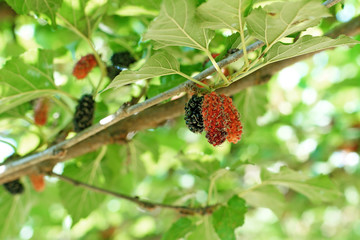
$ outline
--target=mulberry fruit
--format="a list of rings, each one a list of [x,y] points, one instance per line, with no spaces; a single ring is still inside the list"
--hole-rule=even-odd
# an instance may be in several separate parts
[[[202,107],[202,114],[204,123],[204,127],[207,133],[206,137],[209,143],[215,146],[222,144],[226,140],[227,134],[225,124],[226,121],[225,116],[223,113],[223,108],[220,96],[213,92],[212,93],[205,95]]]
[[[92,54],[88,54],[80,59],[76,64],[73,70],[73,73],[72,73],[77,79],[81,79],[85,78],[92,69],[96,66],[97,66],[97,62],[95,56]]]
[[[24,188],[23,184],[18,180],[20,179],[16,179],[16,180],[3,184],[4,188],[10,193],[14,195],[23,193],[24,189]]]
[[[217,129],[215,130],[211,130],[206,133],[206,137],[209,143],[215,146],[222,144],[227,138],[227,132],[223,129]]]
[[[86,94],[84,95],[83,95],[79,101],[77,106],[76,109],[73,122],[74,124],[74,128],[75,132],[79,132],[91,126],[92,124],[94,112],[95,104],[92,95]]]
[[[40,174],[32,174],[30,175],[29,176],[29,177],[34,189],[38,192],[40,192],[44,190],[45,188],[45,184],[44,175]]]
[[[124,69],[119,66],[107,66],[107,75],[111,81],[112,80],[116,77],[116,76],[120,74],[120,72]]]
[[[36,100],[34,106],[34,121],[36,125],[41,126],[45,125],[47,121],[49,108],[49,99],[47,98],[40,98]]]
[[[111,58],[111,61],[114,66],[118,66],[124,68],[128,68],[130,64],[134,63],[136,61],[135,59],[129,52],[125,51],[123,52],[118,52],[113,54]]]
[[[231,98],[224,95],[225,94],[219,95],[214,92],[211,93],[206,95],[205,94],[202,106],[202,113],[204,128],[206,132],[206,137],[210,143],[214,146],[220,145],[226,140],[232,143],[237,143],[241,139],[242,131],[242,125],[240,121],[240,117],[238,112],[233,103]]]
[[[224,110],[224,113],[226,121],[225,123],[227,134],[228,134],[226,138],[228,141],[235,144],[236,143],[241,139],[242,131],[242,125],[240,121],[240,115],[234,105],[231,98],[226,96],[222,93],[221,97]]]
[[[202,113],[202,105],[204,97],[203,96],[199,96],[193,95],[185,106],[185,122],[189,129],[191,131],[195,133],[200,133],[203,131],[204,127]]]

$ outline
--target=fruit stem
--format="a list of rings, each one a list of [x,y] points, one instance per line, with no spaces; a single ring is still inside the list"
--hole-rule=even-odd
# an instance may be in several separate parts
[[[244,35],[244,31],[242,21],[242,17],[240,13],[239,18],[239,22],[240,32],[239,32],[241,37],[241,41],[242,45],[243,55],[245,63],[245,68],[247,69],[249,66],[249,62],[247,54],[245,39]],[[241,0],[240,3],[241,5]]]
[[[208,54],[209,59],[212,63],[215,68],[220,75],[224,82],[230,82],[223,73],[215,60],[212,56],[210,52],[207,49],[206,51],[207,56]]]
[[[205,84],[200,81],[197,80],[192,77],[185,74],[181,72],[177,72],[178,74],[191,81],[202,86],[207,90],[210,92],[211,90],[209,86]]]

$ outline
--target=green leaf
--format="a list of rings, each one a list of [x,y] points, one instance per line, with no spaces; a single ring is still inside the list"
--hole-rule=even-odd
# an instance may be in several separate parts
[[[197,227],[191,223],[193,222],[188,218],[181,218],[173,224],[170,229],[166,232],[162,238],[162,240],[171,240],[180,239],[184,237],[185,237],[186,234],[192,231]]]
[[[332,39],[328,37],[323,36],[317,37],[307,35],[302,37],[297,41],[293,44],[284,44],[279,42],[274,45],[269,51],[265,58],[265,62],[274,62],[279,61],[301,55],[326,49],[345,45],[350,46],[355,45],[360,43],[360,42],[346,36],[341,36],[336,39]]]
[[[23,60],[18,57],[16,57],[7,62],[4,67],[0,71],[0,88],[1,96],[0,103],[1,105],[0,114],[21,104],[42,96],[53,94],[56,92],[56,87],[53,80],[53,59],[52,52],[47,50],[39,50],[38,59],[38,63],[35,65],[26,64]]]
[[[42,46],[43,48],[50,49],[57,49],[61,47],[64,47],[79,39],[79,36],[76,35],[68,29],[60,26],[57,27],[56,31],[53,30],[49,25],[41,26],[37,25],[35,28],[35,32],[34,35],[36,42]],[[63,36],[60,39],[59,36]]]
[[[59,184],[59,191],[62,202],[64,206],[73,219],[73,225],[77,223],[81,219],[86,217],[93,211],[98,208],[105,198],[105,194],[100,194],[88,189],[84,188],[80,186],[75,186],[66,182],[62,181]],[[76,179],[80,181],[91,185],[100,186],[104,185],[104,177],[102,172],[101,165],[99,162],[101,159],[97,158],[95,154],[91,153],[84,156],[79,160],[78,164],[73,163],[68,165],[64,168],[63,175],[73,178],[76,176]],[[96,159],[90,163],[88,159]]]
[[[6,0],[7,3],[19,14],[28,14],[31,12],[33,12],[37,14],[44,14],[50,18],[54,26],[57,23],[55,22],[56,16],[56,11],[61,7],[63,0],[28,0],[24,1],[12,0]]]
[[[186,160],[182,160],[182,164],[186,170],[193,174],[202,178],[207,178],[215,172],[219,170],[220,168],[220,162],[216,160],[212,161],[207,161],[201,162],[192,160],[188,160],[184,159]]]
[[[246,191],[241,195],[246,201],[249,205],[257,207],[263,207],[271,209],[279,218],[282,215],[286,205],[284,196],[279,191],[275,186],[271,186],[269,185],[267,186],[263,186],[259,188],[254,189],[250,191]]]
[[[181,73],[180,70],[180,66],[177,60],[171,55],[165,52],[159,52],[150,57],[146,63],[137,71],[133,71],[129,70],[123,71],[117,76],[114,79],[111,83],[105,90],[112,88],[117,88],[125,85],[131,83],[141,80],[150,79],[156,77],[168,75]]]
[[[217,210],[213,214],[213,224],[214,228],[220,239],[235,240],[236,238],[234,232],[236,228],[244,224],[244,217],[247,210],[244,199],[234,196],[228,201],[227,206],[223,206]]]
[[[204,239],[209,240],[207,239],[216,240],[220,240],[215,231],[213,227],[210,222],[210,217],[203,217],[204,221],[199,225],[197,225],[195,230],[185,239],[188,240],[195,240]]]
[[[318,24],[322,18],[330,16],[326,7],[322,5],[320,1],[316,0],[305,1],[301,0],[302,1],[297,1],[279,2],[268,5],[263,8],[254,9],[250,15],[246,19],[248,29],[252,36],[264,42],[267,46],[271,46],[282,38],[290,34],[301,31]]]
[[[129,0],[124,3],[124,5],[119,9],[117,9],[116,14],[120,15],[121,16],[154,16],[158,15],[160,8],[161,4],[161,0],[149,0],[145,1],[141,0]]]
[[[269,174],[268,172],[264,172],[262,178],[265,184],[269,184],[285,186],[294,190],[304,195],[314,202],[327,202],[332,201],[336,199],[341,195],[334,183],[330,180],[328,176],[322,175],[316,176],[318,177],[311,178],[302,173],[294,171],[285,167],[283,167],[279,173],[273,174]]]
[[[262,116],[266,111],[268,100],[267,96],[268,86],[266,85],[262,85],[260,86],[256,86],[247,88],[239,93],[236,97],[236,105],[240,114],[240,119],[244,126],[245,133],[250,133],[252,129],[254,129],[257,125],[256,123],[257,117]]]
[[[252,1],[250,0],[210,0],[203,4],[197,9],[199,14],[204,20],[201,26],[208,28],[216,30],[216,29],[220,29],[225,28],[240,32],[240,23],[243,27],[245,22],[244,18],[245,14],[245,10],[251,5]]]
[[[88,7],[88,0],[64,0],[61,8],[59,11],[60,17],[65,23],[65,25],[74,31],[78,31],[82,33],[86,37],[90,38],[95,27],[101,18],[105,13],[107,8],[107,4],[103,4],[98,6],[92,6]]]
[[[4,190],[3,186],[0,186],[0,224],[1,228],[0,235],[0,239],[17,239],[16,237],[19,231],[23,226],[27,216],[35,200],[31,197],[29,192],[27,191],[20,195],[12,195]],[[8,238],[12,236],[15,238]]]
[[[202,50],[206,50],[214,34],[208,30],[201,27],[199,22],[195,17],[195,4],[194,0],[164,0],[159,16],[151,23],[144,37],[144,40],[155,40],[158,44],[157,49],[169,46],[184,46]]]

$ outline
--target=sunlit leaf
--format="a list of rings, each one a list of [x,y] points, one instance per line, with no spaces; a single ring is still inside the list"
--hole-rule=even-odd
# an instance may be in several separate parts
[[[19,14],[28,14],[31,12],[33,12],[37,14],[44,14],[48,16],[55,25],[56,12],[61,6],[63,0],[28,0],[24,1],[12,0],[6,0],[7,3]]]
[[[242,226],[244,223],[245,214],[247,211],[244,200],[234,195],[228,202],[226,206],[221,207],[213,213],[213,225],[218,236],[222,239],[234,240],[236,239],[234,231],[237,227]]]
[[[203,239],[220,240],[215,231],[214,228],[211,223],[211,218],[207,217],[203,217],[204,221],[199,225],[196,226],[196,229],[192,230],[194,231],[190,233],[186,239],[187,240],[196,240]]]
[[[204,20],[202,26],[207,28],[214,29],[220,29],[224,28],[231,29],[236,31],[240,31],[240,23],[243,27],[245,23],[244,19],[245,15],[245,11],[251,4],[252,0],[210,0],[200,6],[197,10],[200,15]]]
[[[52,74],[53,72],[53,57],[51,51],[41,50],[39,52],[37,64],[33,65],[27,64],[20,58],[16,57],[8,61],[2,69],[0,69],[0,87],[1,97],[0,102],[1,106],[0,113],[4,112],[21,104],[42,96],[53,94],[55,93],[56,87],[54,83]]]
[[[181,218],[173,224],[170,229],[166,232],[162,238],[162,240],[170,240],[179,239],[183,238],[183,237],[194,229],[196,228],[196,227],[189,218]]]
[[[332,39],[328,37],[323,36],[319,37],[315,37],[307,35],[302,37],[293,44],[284,44],[279,42],[274,45],[269,51],[265,58],[265,62],[274,62],[301,55],[322,50],[336,47],[345,45],[350,46],[360,43],[360,42],[346,36],[341,36],[336,39]]]
[[[64,0],[61,9],[59,9],[59,15],[60,19],[64,22],[65,26],[69,28],[73,31],[82,33],[85,36],[90,38],[94,28],[105,12],[106,12],[107,6],[106,4],[103,4],[94,8],[91,8],[91,11],[84,11],[90,8],[87,8],[89,1],[85,0]]]
[[[63,181],[59,182],[59,190],[61,199],[64,206],[73,219],[73,224],[77,223],[81,219],[86,217],[92,212],[99,207],[105,198],[106,195],[97,193],[89,189],[84,188],[80,186],[76,186]],[[102,186],[104,178],[101,168],[100,160],[96,159],[96,154],[87,154],[86,157],[82,157],[82,164],[71,164],[67,165],[64,169],[63,175],[71,177],[88,184],[98,186]]]
[[[195,17],[195,5],[194,0],[164,0],[160,13],[160,14],[150,25],[147,32],[144,37],[144,40],[153,40],[158,43],[157,48],[160,48],[168,46],[185,46],[202,50],[207,49],[211,39],[213,37],[213,33],[201,27],[199,22]]]
[[[245,191],[245,192],[242,196],[246,201],[249,205],[257,207],[263,207],[271,209],[276,215],[280,217],[284,210],[286,206],[285,198],[284,197],[275,186],[263,186],[250,191]]]
[[[27,191],[20,195],[12,195],[5,190],[2,185],[0,187],[0,224],[1,228],[0,233],[0,239],[18,239],[14,236],[17,236],[19,231],[23,226],[27,216],[34,202],[31,199],[30,193]],[[8,238],[12,236],[15,238]]]
[[[285,167],[283,167],[279,173],[274,174],[264,173],[263,177],[264,183],[285,186],[290,188],[304,195],[309,198],[312,202],[330,201],[334,200],[341,196],[339,191],[334,183],[330,180],[328,176],[322,175],[316,176],[318,177],[311,178],[303,173],[297,172]]]
[[[127,84],[135,82],[141,80],[150,79],[155,77],[176,74],[180,72],[180,66],[177,60],[171,55],[165,52],[159,52],[150,57],[148,61],[137,71],[133,71],[129,70],[123,71],[115,78],[107,88],[107,89],[120,87]]]
[[[124,1],[124,5],[114,13],[123,16],[154,16],[158,15],[160,8],[162,0],[149,0],[145,1],[141,0],[130,0],[128,1]]]
[[[320,20],[325,17],[330,16],[326,7],[322,5],[320,1],[316,0],[305,1],[301,0],[302,1],[294,1],[278,2],[268,5],[263,8],[254,9],[250,15],[246,19],[247,25],[251,35],[264,42],[266,45],[270,46],[282,38],[290,34],[307,29],[308,28],[319,24]]]

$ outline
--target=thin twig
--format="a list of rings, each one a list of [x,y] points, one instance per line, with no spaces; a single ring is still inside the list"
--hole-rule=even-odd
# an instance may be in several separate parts
[[[324,2],[323,5],[329,8],[338,3],[343,0],[328,0]]]
[[[104,189],[85,183],[79,181],[63,175],[61,175],[50,171],[49,175],[54,176],[58,178],[63,181],[67,182],[76,186],[82,187],[90,190],[96,192],[113,196],[114,197],[130,201],[149,211],[153,210],[158,207],[160,208],[171,209],[185,215],[204,215],[211,214],[219,204],[211,205],[203,207],[198,207],[176,206],[167,204],[150,202],[151,201],[145,201],[136,196],[134,197]]]

